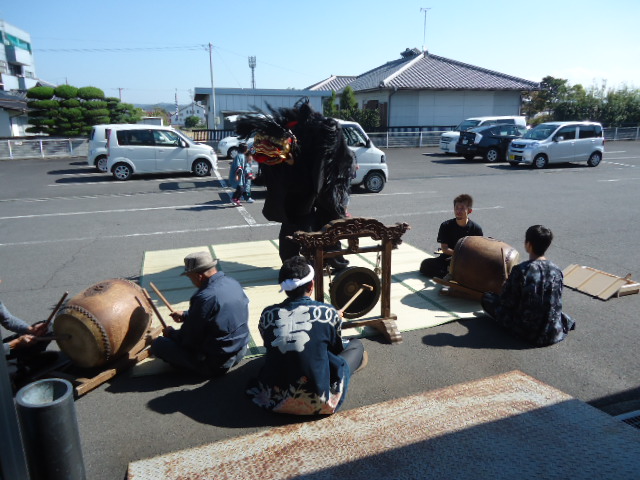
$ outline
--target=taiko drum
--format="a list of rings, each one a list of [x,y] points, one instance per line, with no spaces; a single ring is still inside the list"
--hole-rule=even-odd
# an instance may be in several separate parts
[[[513,267],[518,263],[519,257],[518,251],[504,242],[489,237],[471,236],[462,237],[456,244],[451,262],[451,275],[453,280],[463,286],[481,292],[489,292],[500,293],[505,282]]]
[[[60,337],[57,342],[61,350],[78,366],[86,368],[98,367],[129,352],[142,337],[149,325],[151,308],[140,286],[126,279],[110,279],[95,284],[70,299],[60,310],[55,318],[53,327],[56,336]]]

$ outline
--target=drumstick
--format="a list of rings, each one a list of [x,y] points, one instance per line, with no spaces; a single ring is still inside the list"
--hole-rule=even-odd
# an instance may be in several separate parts
[[[146,289],[142,289],[148,302],[151,306],[160,322],[163,327],[163,328],[167,328],[167,324],[166,323],[163,319],[160,313],[153,302],[149,295],[149,294]],[[144,308],[139,298],[136,295],[136,299],[140,305],[140,306]]]
[[[68,295],[68,291],[64,293],[56,306],[53,310],[48,318],[45,322],[45,324],[49,325],[53,318],[60,308],[62,304]]]
[[[373,291],[373,287],[364,283],[360,288],[349,300],[339,311],[340,312],[344,312],[357,298],[365,289],[371,291]]]
[[[175,311],[171,305],[163,295],[151,281],[150,285],[155,292],[159,297],[162,300],[172,313]]]

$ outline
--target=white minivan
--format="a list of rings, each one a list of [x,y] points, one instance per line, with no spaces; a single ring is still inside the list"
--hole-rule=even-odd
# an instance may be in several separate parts
[[[447,154],[456,154],[456,145],[460,136],[460,132],[468,130],[472,128],[486,125],[499,124],[508,124],[526,127],[526,117],[522,116],[485,116],[481,117],[474,117],[466,119],[457,126],[452,131],[448,131],[441,134],[439,146],[441,151]]]
[[[351,181],[351,185],[356,186],[362,186],[367,192],[374,193],[379,193],[383,188],[389,177],[389,172],[385,153],[376,147],[364,131],[359,123],[351,121],[347,121],[335,119],[341,125],[348,147],[355,155],[358,168],[355,176]],[[258,162],[253,162],[252,168],[257,177],[259,174],[259,166]]]
[[[101,124],[99,125],[94,125],[89,136],[87,162],[87,164],[96,168],[100,172],[107,172],[107,150],[106,146],[107,142],[106,134],[106,130],[115,126],[110,124]]]
[[[128,180],[133,174],[148,173],[190,171],[200,177],[209,175],[213,169],[217,169],[217,158],[213,148],[207,145],[196,143],[181,133],[170,127],[149,125],[114,125],[106,130],[108,155],[107,169],[118,180]]]
[[[599,165],[603,157],[604,151],[604,142],[603,129],[600,123],[592,122],[549,122],[540,124],[530,130],[521,137],[512,141],[507,152],[507,159],[513,167],[521,164],[528,165],[541,169],[552,163],[575,162],[585,162],[592,167]]]
[[[388,180],[389,173],[385,153],[376,147],[361,127],[359,123],[350,121],[337,120],[341,126],[348,146],[355,155],[358,166],[355,177],[351,181],[351,185],[357,186],[362,185],[366,191],[373,193],[377,193],[381,191]]]

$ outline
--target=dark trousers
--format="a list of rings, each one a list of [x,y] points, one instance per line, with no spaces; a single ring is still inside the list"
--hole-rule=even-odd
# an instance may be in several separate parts
[[[150,354],[163,360],[179,370],[184,370],[208,378],[220,376],[226,373],[230,368],[239,363],[246,353],[246,346],[238,353],[229,357],[208,357],[196,352],[182,348],[177,342],[170,338],[160,336],[153,341],[150,348]]]
[[[338,355],[343,358],[344,358],[349,366],[350,372],[353,373],[360,367],[363,361],[364,350],[364,346],[362,342],[358,339],[349,339],[344,350]]]
[[[450,261],[451,256],[443,255],[439,255],[438,257],[428,258],[422,261],[420,268],[420,273],[428,277],[434,277],[441,278],[445,277],[448,273]]]

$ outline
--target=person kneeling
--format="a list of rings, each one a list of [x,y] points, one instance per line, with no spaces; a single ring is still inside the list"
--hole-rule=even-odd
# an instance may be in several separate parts
[[[551,243],[553,235],[549,229],[541,225],[533,225],[525,233],[525,249],[529,255],[529,259],[513,268],[500,295],[493,293],[484,293],[481,301],[484,311],[500,324],[516,336],[537,346],[546,346],[562,341],[567,335],[569,331],[575,329],[575,320],[562,312],[563,272],[554,264],[543,256]]]
[[[275,412],[302,415],[331,414],[337,411],[345,400],[351,374],[366,365],[367,356],[361,341],[357,339],[343,341],[341,337],[341,315],[333,306],[311,299],[314,286],[314,270],[303,257],[293,257],[284,261],[279,273],[279,282],[287,297],[286,301],[265,308],[260,317],[259,328],[266,350],[266,361],[254,385],[250,386],[247,393],[257,405]]]
[[[182,326],[178,330],[170,326],[165,328],[162,336],[156,338],[151,344],[150,353],[178,369],[209,378],[220,376],[224,374],[244,357],[249,340],[248,317],[248,308],[249,300],[238,282],[217,269],[218,260],[213,258],[209,252],[204,251],[190,254],[184,258],[185,269],[182,275],[186,275],[199,290],[191,297],[188,312],[176,311],[171,313],[171,317]]]

